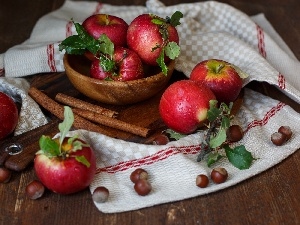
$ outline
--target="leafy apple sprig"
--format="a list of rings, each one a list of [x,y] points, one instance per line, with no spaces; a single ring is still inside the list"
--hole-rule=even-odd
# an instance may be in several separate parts
[[[155,15],[151,15],[154,17],[151,21],[153,23],[160,26],[159,32],[161,33],[163,39],[163,43],[162,46],[157,46],[152,49],[152,51],[156,50],[156,49],[161,47],[163,49],[162,50],[159,56],[156,61],[162,70],[162,72],[167,76],[168,68],[164,61],[165,55],[169,57],[172,61],[173,60],[179,56],[180,52],[180,48],[176,42],[170,42],[169,40],[169,36],[167,28],[169,24],[175,27],[181,24],[180,20],[183,16],[183,15],[180,11],[176,11],[171,17],[166,17],[166,19],[161,18]]]
[[[244,145],[237,146],[233,148],[231,148],[226,140],[227,136],[226,132],[230,125],[230,121],[231,121],[233,117],[231,114],[231,110],[234,103],[227,104],[221,102],[219,108],[217,100],[210,100],[210,107],[207,114],[207,119],[208,121],[207,128],[204,135],[204,140],[201,144],[201,149],[202,149],[197,158],[198,162],[205,159],[208,167],[215,163],[224,157],[227,157],[230,163],[234,166],[242,170],[250,168],[253,160],[255,160],[250,152],[246,150]],[[170,129],[167,129],[165,132],[169,134],[171,138],[177,140],[185,136]],[[222,155],[220,151],[221,149],[225,149],[225,155]]]
[[[66,50],[64,51],[68,54],[82,55],[88,51],[92,53],[95,57],[99,59],[101,66],[105,72],[113,71],[117,63],[113,59],[114,49],[114,45],[112,41],[108,37],[106,34],[101,34],[98,40],[89,35],[81,24],[76,23],[72,20],[76,30],[77,35],[73,35],[68,37],[59,44],[59,50],[61,51]]]
[[[254,159],[251,153],[247,151],[244,145],[240,145],[233,148],[230,147],[228,142],[226,141],[227,137],[226,132],[230,125],[230,122],[233,117],[231,113],[233,102],[228,105],[222,102],[218,108],[217,106],[218,102],[215,100],[210,100],[210,107],[207,115],[208,123],[204,141],[202,144],[202,149],[201,153],[197,156],[197,161],[201,161],[206,157],[207,165],[210,166],[222,158],[227,157],[230,163],[234,166],[242,170],[250,167]],[[225,155],[222,155],[220,152],[221,148],[225,150]]]
[[[74,121],[74,115],[70,107],[66,106],[64,108],[64,120],[63,122],[59,124],[60,137],[59,137],[58,141],[48,136],[42,135],[40,139],[39,138],[39,142],[40,150],[35,154],[43,154],[50,158],[58,157],[64,159],[68,157],[70,157],[70,152],[75,152],[82,149],[84,147],[88,147],[89,145],[84,143],[79,140],[78,140],[76,135],[72,137],[68,138],[66,146],[62,147],[64,139],[66,138],[66,136],[70,129]],[[75,156],[75,159],[79,162],[83,164],[88,167],[90,167],[90,164],[88,160],[83,156]]]

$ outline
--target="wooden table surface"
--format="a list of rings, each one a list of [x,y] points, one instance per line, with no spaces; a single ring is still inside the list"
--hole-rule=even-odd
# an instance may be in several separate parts
[[[266,225],[290,225],[300,224],[300,152],[298,151],[285,160],[268,170],[254,177],[222,191],[181,201],[161,205],[129,212],[113,214],[104,214],[98,211],[93,203],[88,189],[71,196],[65,196],[47,192],[40,200],[30,200],[25,195],[25,187],[32,180],[36,178],[32,165],[22,172],[14,172],[11,181],[6,184],[0,184],[0,224],[103,224],[107,225],[112,224],[124,225],[135,224],[153,225],[166,224],[202,224],[217,225],[221,224]],[[63,0],[41,0],[29,1],[17,0],[13,1],[3,0],[0,7],[0,53],[4,52],[9,48],[26,40],[29,36],[33,27],[39,18],[45,14],[58,8],[63,4]],[[300,59],[300,7],[299,0],[251,0],[223,0],[222,2],[228,3],[249,15],[263,13],[283,39],[292,50],[298,59]],[[63,87],[70,85],[63,73],[33,75],[27,78],[33,86],[43,89],[52,96]],[[284,102],[293,107],[296,111],[300,113],[300,105],[291,100],[276,89],[265,83],[251,83],[248,87]],[[144,0],[128,0],[108,1],[101,2],[119,5],[126,4],[135,4],[144,5]],[[186,1],[172,0],[164,0],[165,5],[172,5],[178,3],[197,2],[190,0]],[[30,137],[35,141],[38,136],[31,132]],[[124,107],[117,109],[123,112],[129,110]],[[76,92],[70,86],[70,92],[75,96]],[[48,132],[57,132],[52,127]]]

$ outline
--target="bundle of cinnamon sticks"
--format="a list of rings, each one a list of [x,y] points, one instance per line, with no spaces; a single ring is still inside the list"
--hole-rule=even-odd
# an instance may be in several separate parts
[[[113,128],[134,134],[143,137],[147,137],[150,131],[150,129],[139,126],[122,121],[116,118],[118,116],[118,112],[92,104],[76,98],[60,93],[56,95],[54,100],[47,96],[46,94],[34,87],[31,87],[27,93],[41,106],[47,110],[60,119],[63,120],[64,114],[64,105],[67,105],[71,107],[74,114],[74,120],[73,127],[77,129],[84,129],[90,131],[101,133],[108,136],[112,136],[111,132],[99,126],[98,124]]]

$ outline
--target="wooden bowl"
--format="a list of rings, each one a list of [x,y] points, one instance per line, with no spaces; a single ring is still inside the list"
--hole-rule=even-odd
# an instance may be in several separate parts
[[[73,85],[78,91],[94,100],[104,103],[116,105],[123,105],[136,103],[150,98],[163,89],[167,84],[174,70],[174,61],[171,61],[168,65],[168,73],[166,77],[161,71],[159,67],[145,68],[146,77],[144,78],[131,81],[108,81],[91,78],[89,72],[91,62],[83,56],[65,54],[63,61],[66,74]]]

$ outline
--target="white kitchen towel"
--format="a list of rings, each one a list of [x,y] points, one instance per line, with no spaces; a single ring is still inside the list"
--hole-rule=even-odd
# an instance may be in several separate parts
[[[59,72],[64,70],[62,61],[63,53],[58,51],[58,44],[67,37],[76,33],[70,18],[77,22],[81,22],[87,17],[95,13],[107,13],[121,17],[129,23],[138,15],[144,13],[153,13],[164,17],[169,16],[178,10],[185,14],[178,28],[180,39],[181,53],[176,62],[176,69],[183,72],[187,77],[196,63],[209,58],[219,58],[230,62],[238,66],[249,75],[244,85],[253,80],[264,81],[276,86],[285,94],[300,104],[300,82],[295,71],[299,71],[300,63],[262,14],[250,17],[229,5],[214,1],[210,1],[166,6],[158,0],[148,0],[145,6],[116,6],[94,2],[80,2],[66,1],[61,8],[42,17],[35,26],[29,39],[20,45],[15,46],[4,53],[0,55],[0,67],[2,72],[4,85],[9,78],[17,81],[23,77],[34,73]],[[107,203],[94,203],[101,212],[112,213],[138,209],[168,202],[176,201],[218,191],[236,184],[265,170],[280,162],[300,148],[299,136],[300,128],[300,118],[298,113],[283,103],[245,88],[244,102],[233,122],[242,126],[245,131],[245,137],[238,144],[243,144],[253,155],[256,159],[248,170],[240,170],[232,166],[224,157],[216,166],[223,166],[229,171],[229,178],[225,183],[216,185],[211,182],[207,188],[203,189],[196,187],[195,183],[196,175],[202,173],[209,174],[210,170],[205,163],[196,161],[197,156],[201,150],[202,132],[190,135],[178,141],[171,142],[162,146],[156,146],[133,143],[115,139],[96,133],[80,130],[74,131],[91,144],[97,155],[97,174],[90,187],[91,193],[98,186],[105,186],[111,191]],[[138,167],[142,167],[148,171],[153,189],[149,195],[142,197],[137,195],[129,178],[131,172]],[[270,136],[282,125],[289,125],[293,131],[293,136],[284,146],[276,147],[271,143]]]

